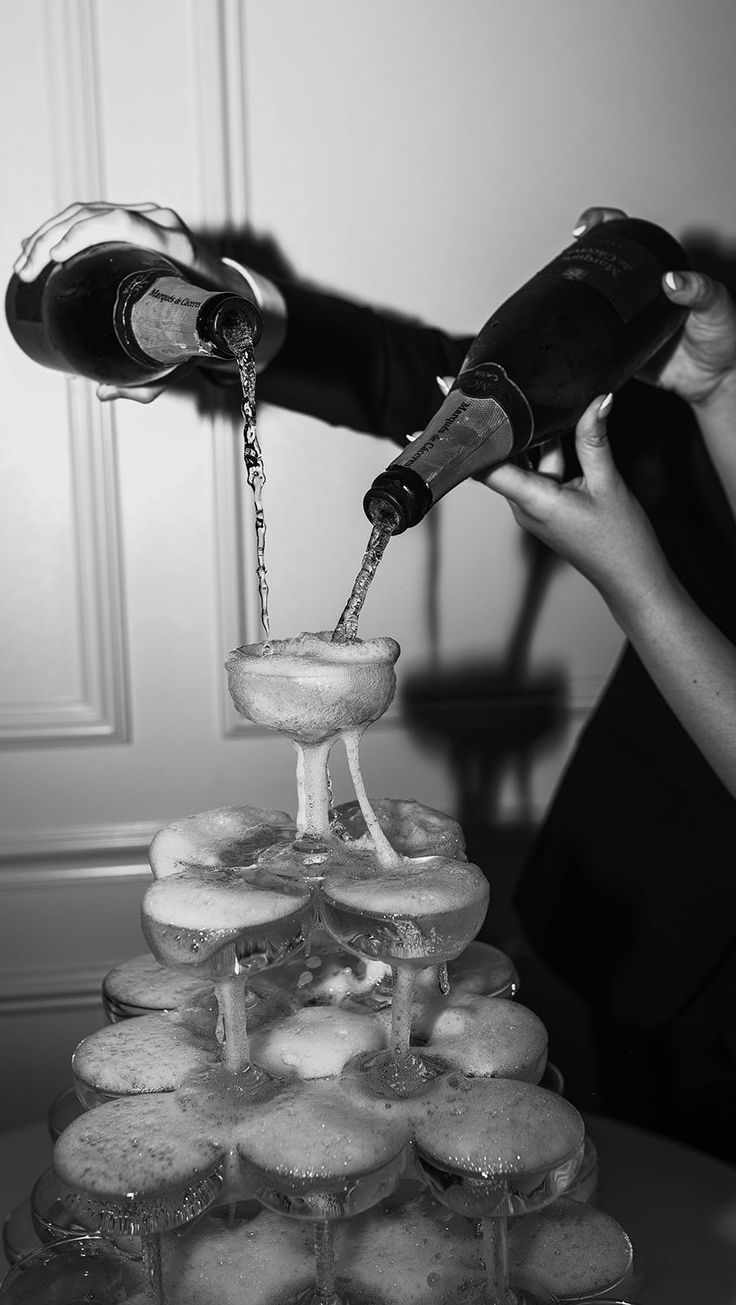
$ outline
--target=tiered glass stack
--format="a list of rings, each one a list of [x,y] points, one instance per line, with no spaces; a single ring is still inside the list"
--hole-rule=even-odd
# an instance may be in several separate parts
[[[322,633],[242,647],[228,661],[231,695],[240,713],[291,738],[297,753],[298,815],[237,805],[190,816],[159,831],[149,849],[153,880],[142,902],[142,926],[151,953],[120,964],[104,980],[108,1026],[84,1039],[72,1057],[78,1110],[55,1142],[53,1168],[32,1194],[35,1230],[45,1246],[14,1265],[0,1289],[2,1301],[143,1305],[520,1305],[620,1298],[632,1286],[633,1253],[627,1234],[594,1204],[596,1161],[579,1112],[562,1095],[560,1076],[547,1062],[547,1034],[540,1020],[516,999],[518,976],[507,955],[475,940],[488,905],[488,880],[467,858],[457,822],[412,800],[366,798],[357,749],[364,729],[383,714],[394,696],[398,645],[390,638],[341,643]],[[329,751],[339,738],[345,745],[357,800],[335,807],[328,772]]]

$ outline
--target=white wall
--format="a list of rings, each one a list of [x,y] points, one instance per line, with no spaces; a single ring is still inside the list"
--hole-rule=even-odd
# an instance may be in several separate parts
[[[684,234],[697,226],[731,241],[736,227],[734,167],[736,9],[731,0],[418,0],[96,0],[6,0],[0,49],[1,174],[0,263],[8,275],[22,236],[73,199],[154,200],[173,206],[195,227],[250,224],[258,235],[274,237],[299,276],[458,331],[473,331],[501,299],[565,244],[578,211],[590,203],[612,203]],[[103,969],[135,950],[145,844],[155,826],[190,811],[237,801],[294,809],[293,756],[283,741],[234,725],[224,697],[223,657],[237,643],[257,638],[248,498],[242,492],[235,424],[202,418],[180,397],[100,409],[87,384],[44,372],[21,355],[0,323],[0,400],[3,647],[0,665],[0,912],[0,1029],[31,1019],[55,1066],[44,1082],[19,1070],[4,1117],[31,1116],[65,1079],[69,1032],[55,1023],[48,992],[64,995],[83,1023]],[[392,544],[365,606],[362,634],[391,633],[402,643],[399,682],[482,664],[490,735],[494,733],[494,690],[522,597],[528,554],[504,504],[475,483],[459,487],[420,528]],[[335,623],[368,538],[361,494],[392,453],[381,442],[323,428],[313,421],[263,408],[259,420],[266,461],[272,620],[276,636]],[[578,729],[615,659],[621,639],[597,597],[577,575],[557,569],[534,628],[527,684],[565,692],[560,728],[526,748],[507,738],[491,764],[479,756],[474,810],[492,821],[533,819],[544,809]],[[411,796],[447,810],[459,809],[458,768],[442,742],[417,739],[405,725],[400,697],[388,720],[368,735],[362,752],[369,792]],[[30,925],[31,905],[59,920],[38,958]],[[246,585],[241,588],[236,560],[246,554]],[[336,762],[338,796],[345,776]]]

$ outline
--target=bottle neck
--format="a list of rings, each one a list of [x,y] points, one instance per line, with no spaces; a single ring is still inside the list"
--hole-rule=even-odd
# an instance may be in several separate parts
[[[530,407],[522,393],[498,364],[487,363],[462,372],[423,433],[407,445],[384,473],[377,478],[364,500],[364,508],[369,517],[378,501],[390,501],[399,511],[403,529],[418,522],[435,502],[462,481],[509,458],[528,445],[533,436],[534,424]]]
[[[132,273],[121,282],[115,307],[115,326],[122,345],[137,360],[175,366],[193,356],[206,355],[222,358],[232,358],[235,350],[227,341],[237,323],[245,324],[254,345],[259,336],[262,324],[259,310],[248,299],[230,293],[207,290],[175,275],[167,275],[156,272]]]

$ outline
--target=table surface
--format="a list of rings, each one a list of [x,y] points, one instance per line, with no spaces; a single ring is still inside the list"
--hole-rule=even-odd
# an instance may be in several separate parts
[[[637,1305],[736,1305],[736,1168],[669,1140],[597,1115],[586,1115],[586,1125],[599,1154],[600,1173],[599,1207],[613,1216],[630,1235],[643,1279],[636,1295]],[[0,1135],[0,1221],[29,1195],[34,1182],[50,1163],[52,1146],[44,1121]]]

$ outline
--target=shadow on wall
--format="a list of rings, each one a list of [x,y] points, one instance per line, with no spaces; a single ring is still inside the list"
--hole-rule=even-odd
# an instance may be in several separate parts
[[[459,662],[453,666],[435,666],[402,680],[402,706],[411,731],[427,746],[442,753],[457,789],[455,815],[466,831],[498,822],[501,815],[502,790],[509,781],[515,784],[519,819],[524,824],[535,817],[530,775],[538,747],[554,743],[562,727],[567,698],[566,675],[560,666],[532,670],[529,665],[530,648],[552,574],[560,564],[558,557],[531,535],[519,536],[527,564],[518,607],[505,649],[499,657]],[[436,606],[438,553],[436,546],[432,550],[433,573],[429,579],[429,608]],[[431,631],[436,625],[436,615],[432,609],[427,622]]]
[[[732,297],[736,300],[736,242],[723,240],[718,234],[708,230],[693,228],[682,237],[681,243],[689,258],[692,267],[705,273],[714,279],[722,282],[728,289]]]
[[[531,783],[534,765],[541,748],[551,747],[560,737],[566,724],[569,678],[561,665],[531,669],[529,662],[534,633],[553,574],[561,564],[559,558],[531,535],[522,534],[519,541],[526,558],[526,571],[516,614],[502,655],[461,661],[450,667],[430,663],[427,669],[402,679],[401,702],[409,730],[427,749],[440,753],[456,791],[454,813],[466,835],[469,857],[488,873],[493,885],[493,909],[487,940],[503,945],[515,937],[517,928],[510,903],[515,881],[533,834],[536,815]],[[428,630],[436,630],[439,549],[434,525],[428,593]],[[516,804],[513,822],[501,821],[502,803],[510,786]]]

